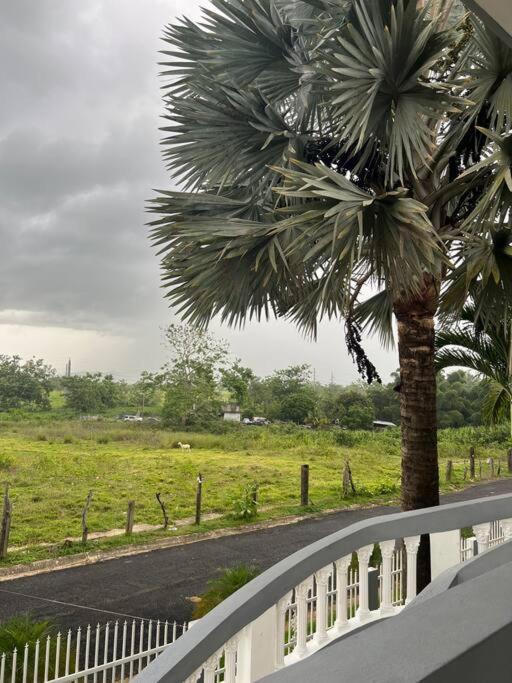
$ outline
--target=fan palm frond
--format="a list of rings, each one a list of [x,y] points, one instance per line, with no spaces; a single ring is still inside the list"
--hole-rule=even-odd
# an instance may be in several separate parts
[[[269,175],[268,166],[283,163],[288,152],[297,157],[297,150],[292,147],[296,137],[276,108],[269,104],[258,91],[250,92],[240,92],[226,86],[220,86],[205,79],[196,81],[196,94],[175,101],[170,112],[166,116],[173,124],[161,129],[171,135],[163,139],[164,154],[168,167],[183,184],[187,188],[257,183]]]
[[[370,138],[388,151],[387,182],[394,182],[395,172],[402,182],[407,171],[413,174],[430,160],[434,144],[434,132],[427,122],[431,118],[442,119],[447,111],[454,111],[460,100],[452,95],[446,87],[427,78],[429,71],[442,54],[454,41],[453,31],[437,31],[437,21],[428,19],[426,10],[418,13],[413,2],[379,3],[354,0],[353,8],[354,20],[339,37],[336,51],[330,57],[329,70],[332,81],[332,105],[340,137],[344,139],[346,148],[359,151]]]
[[[512,50],[491,31],[487,30],[480,20],[473,16],[471,23],[472,27],[469,49],[467,53],[467,62],[463,62],[463,66],[468,66],[464,85],[469,91],[469,97],[478,105],[471,110],[475,114],[484,106],[488,119],[488,127],[499,133],[510,132],[512,125],[511,113],[512,109]]]
[[[393,303],[391,294],[388,290],[384,290],[356,305],[354,309],[354,319],[363,330],[367,331],[370,335],[377,334],[381,343],[384,348],[388,349],[394,346],[394,335],[392,322],[393,318]]]
[[[289,198],[310,202],[301,207],[298,213],[279,223],[278,229],[294,228],[300,234],[291,246],[292,253],[301,251],[305,263],[329,262],[343,268],[349,276],[354,265],[364,257],[376,280],[388,280],[396,292],[412,292],[421,289],[425,270],[440,269],[442,258],[440,242],[422,204],[407,196],[407,191],[402,188],[376,196],[364,191],[342,175],[319,164],[315,166],[297,162],[298,169],[276,169],[285,179],[284,185],[274,188],[277,193]]]

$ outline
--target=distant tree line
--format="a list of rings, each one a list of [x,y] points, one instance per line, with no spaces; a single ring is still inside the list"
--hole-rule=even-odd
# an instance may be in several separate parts
[[[400,424],[399,394],[396,390],[399,383],[398,373],[394,375],[391,382],[383,384],[354,383],[347,386],[314,382],[309,365],[297,365],[278,370],[268,377],[260,378],[238,359],[232,360],[226,343],[207,332],[183,325],[169,325],[164,335],[169,352],[169,360],[158,373],[143,372],[137,382],[116,381],[111,374],[93,373],[60,378],[43,360],[35,359],[24,362],[18,357],[0,356],[0,412],[14,409],[35,410],[49,410],[51,390],[60,390],[64,398],[64,407],[76,414],[98,414],[117,408],[141,413],[158,411],[166,425],[175,427],[209,429],[219,422],[222,404],[229,402],[239,404],[243,417],[261,416],[276,421],[323,426],[335,424],[348,429],[371,429],[374,419]],[[438,424],[440,428],[482,424],[486,389],[485,382],[477,375],[460,370],[451,373],[438,375]]]

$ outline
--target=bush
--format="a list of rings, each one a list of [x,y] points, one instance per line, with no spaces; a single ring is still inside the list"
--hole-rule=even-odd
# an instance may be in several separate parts
[[[254,484],[246,486],[241,493],[240,497],[233,501],[234,517],[237,519],[249,520],[257,516],[257,509],[258,505],[257,500],[258,484],[254,483]]]
[[[201,596],[199,601],[194,609],[192,617],[198,619],[204,616],[224,600],[253,579],[260,573],[260,570],[253,566],[249,566],[241,564],[229,569],[225,569],[220,576],[208,582],[208,590]]]
[[[18,655],[14,680],[21,680],[23,674],[24,660],[22,655],[26,644],[29,644],[28,655],[27,680],[34,680],[35,658],[35,645],[38,640],[41,644],[45,644],[46,638],[55,634],[55,629],[51,621],[36,621],[27,616],[18,616],[12,618],[0,625],[0,653],[4,652],[6,656],[5,665],[5,680],[12,680],[13,652],[16,648]],[[52,671],[56,661],[56,639],[52,637],[50,649],[50,678],[52,678]],[[44,657],[40,656],[37,668],[39,680],[43,680],[45,664]],[[64,671],[65,659],[65,648],[61,648],[58,659],[60,672]],[[73,672],[74,653],[71,653],[70,662],[70,673]]]
[[[13,458],[10,456],[6,454],[0,454],[0,470],[8,470],[13,466],[14,462]]]

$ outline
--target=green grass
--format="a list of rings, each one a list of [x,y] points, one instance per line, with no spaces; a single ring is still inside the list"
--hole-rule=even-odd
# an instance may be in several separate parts
[[[399,433],[395,431],[379,433],[334,431],[314,431],[290,427],[253,428],[228,426],[223,434],[179,433],[137,424],[123,424],[107,420],[96,422],[57,419],[42,421],[37,417],[8,419],[0,421],[0,483],[9,482],[13,507],[10,563],[82,551],[80,543],[65,549],[60,545],[65,538],[81,535],[81,511],[89,488],[95,492],[88,519],[91,532],[124,527],[128,500],[136,500],[136,523],[160,524],[162,519],[155,492],[164,494],[172,520],[193,517],[197,473],[203,474],[203,513],[221,513],[223,518],[207,522],[200,528],[180,527],[179,533],[240,525],[232,517],[234,502],[245,486],[253,482],[259,483],[260,519],[269,519],[299,512],[300,465],[310,464],[310,489],[311,511],[397,499],[399,495],[400,459]],[[454,479],[450,487],[443,482],[443,489],[463,487],[464,463],[470,444],[476,447],[478,456],[484,460],[484,477],[489,472],[484,459],[502,457],[502,475],[506,470],[506,449],[512,445],[504,431],[462,429],[440,432],[440,458],[454,460]],[[107,548],[129,543],[140,543],[172,532],[155,532],[97,541],[90,547]],[[358,495],[347,499],[341,498],[341,476],[344,459],[349,458]],[[192,451],[181,451],[175,447],[178,441],[192,444]],[[60,544],[55,548],[40,548],[41,543]],[[441,461],[441,473],[444,478],[444,465]]]

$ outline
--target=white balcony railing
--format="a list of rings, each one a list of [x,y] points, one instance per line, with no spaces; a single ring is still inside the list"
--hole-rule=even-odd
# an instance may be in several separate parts
[[[434,576],[443,570],[490,548],[512,538],[512,496],[500,496],[407,513],[388,515],[358,523],[317,542],[275,565],[228,599],[199,622],[174,644],[168,648],[139,675],[141,683],[163,681],[170,683],[250,683],[309,656],[334,640],[370,622],[393,617],[415,598],[417,558],[421,534],[430,534],[433,572]],[[461,541],[461,529],[472,528],[475,540]]]

